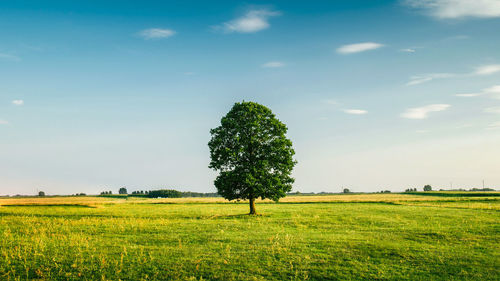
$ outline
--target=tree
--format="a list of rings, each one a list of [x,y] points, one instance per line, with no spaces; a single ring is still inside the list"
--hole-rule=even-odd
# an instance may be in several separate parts
[[[432,191],[432,189],[431,185],[425,185],[423,189],[425,191]]]
[[[119,194],[127,194],[127,189],[124,187],[123,187],[119,189]]]
[[[38,194],[38,196],[43,197],[45,196],[45,192],[43,191],[39,191]]]
[[[178,198],[182,197],[182,193],[181,192],[176,190],[171,190],[163,189],[161,190],[154,190],[149,192],[148,197],[153,198]]]
[[[343,193],[350,193],[350,190],[348,188],[344,188],[343,191]]]
[[[296,162],[293,158],[294,152],[291,141],[286,136],[287,126],[278,120],[269,108],[254,102],[244,102],[235,103],[231,110],[221,120],[221,125],[210,131],[212,137],[208,144],[210,151],[211,161],[208,167],[220,172],[214,183],[220,195],[229,200],[240,199],[249,200],[250,208],[250,214],[256,214],[255,205],[255,198],[278,200],[285,196],[287,192],[291,191],[294,180],[290,175]]]

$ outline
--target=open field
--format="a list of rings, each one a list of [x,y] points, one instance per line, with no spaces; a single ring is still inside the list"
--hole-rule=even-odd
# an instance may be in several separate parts
[[[172,279],[191,280],[318,280],[375,279],[402,280],[498,280],[500,276],[500,193],[491,193],[478,197],[469,197],[466,193],[461,196],[424,196],[417,194],[375,194],[308,196],[288,196],[279,203],[259,202],[256,207],[261,216],[247,216],[248,207],[247,203],[229,203],[221,198],[190,198],[168,199],[81,197],[15,198],[0,198],[0,280],[22,280],[35,278],[43,280],[137,280]]]

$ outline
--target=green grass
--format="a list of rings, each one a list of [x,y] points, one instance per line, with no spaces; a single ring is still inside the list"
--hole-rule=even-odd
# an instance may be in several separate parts
[[[500,200],[488,200],[485,204],[494,204],[493,208],[446,200],[442,202],[429,201],[422,205],[403,205],[387,203],[299,203],[257,204],[258,216],[247,216],[247,204],[198,204],[190,203],[156,204],[132,202],[87,206],[0,206],[0,280],[146,280],[169,279],[192,280],[340,280],[358,279],[379,280],[498,280],[500,276],[500,214],[498,207]]]

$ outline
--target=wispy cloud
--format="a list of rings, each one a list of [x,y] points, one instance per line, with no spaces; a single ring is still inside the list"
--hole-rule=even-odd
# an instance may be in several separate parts
[[[285,63],[278,61],[272,61],[265,63],[261,65],[261,67],[266,68],[277,68],[284,67],[285,65]]]
[[[500,129],[500,122],[495,122],[490,124],[489,124],[486,129]]]
[[[18,99],[17,100],[13,100],[12,103],[13,104],[17,106],[21,106],[24,105],[24,100]]]
[[[491,87],[490,87],[483,90],[483,94],[484,93],[488,95],[493,98],[500,99],[500,85],[496,85]]]
[[[411,119],[424,119],[428,118],[429,114],[433,112],[436,112],[443,111],[449,108],[451,106],[448,104],[432,104],[426,106],[407,109],[404,113],[401,114],[401,117]]]
[[[479,75],[488,75],[500,72],[500,64],[493,64],[491,65],[485,65],[477,67],[474,73],[474,74]]]
[[[231,33],[235,32],[242,33],[252,33],[264,30],[270,27],[269,18],[274,17],[281,15],[281,12],[264,9],[253,9],[255,10],[250,10],[240,17],[224,23],[213,27],[216,30],[221,30],[224,32]]]
[[[151,29],[146,29],[139,32],[139,36],[144,37],[142,38],[150,40],[155,39],[163,39],[168,38],[176,34],[177,33],[173,30],[169,29],[157,28],[149,28]]]
[[[404,49],[400,49],[400,52],[412,53],[416,52],[416,50],[412,48],[406,48]]]
[[[5,125],[9,124],[9,122],[5,120],[1,119],[0,120],[0,125]]]
[[[370,50],[374,50],[380,48],[384,46],[383,44],[371,42],[364,42],[362,43],[351,44],[340,46],[342,47],[337,48],[337,53],[342,54],[350,54],[368,51]]]
[[[461,97],[474,97],[479,96],[482,94],[480,93],[465,93],[461,94],[457,94],[454,96]]]
[[[427,14],[435,18],[442,19],[480,18],[489,18],[500,17],[500,1],[496,0],[406,0],[402,2],[413,8],[422,10]]]
[[[429,82],[436,79],[440,79],[453,77],[457,74],[449,73],[433,73],[429,74],[417,75],[410,77],[410,80],[406,85],[410,86],[415,85],[421,84],[427,82]]]
[[[18,56],[6,53],[0,53],[0,60],[14,61],[18,61],[22,60]]]
[[[368,112],[368,111],[360,109],[346,109],[342,110],[342,111],[348,114],[359,115],[367,114]]]
[[[490,108],[485,108],[484,111],[485,113],[500,114],[500,107],[488,107]]]
[[[471,97],[484,96],[488,96],[492,98],[499,99],[500,99],[500,85],[494,85],[494,86],[487,88],[481,90],[480,92],[474,93],[456,94],[455,96],[462,97]]]
[[[412,86],[439,79],[450,78],[455,77],[482,76],[494,74],[500,72],[500,64],[491,64],[489,65],[483,65],[476,67],[474,71],[469,73],[431,73],[427,74],[417,75],[410,77],[410,81],[405,85]]]

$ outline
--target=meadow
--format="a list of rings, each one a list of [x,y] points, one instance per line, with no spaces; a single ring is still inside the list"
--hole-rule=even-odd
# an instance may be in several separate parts
[[[169,199],[81,197],[0,198],[0,280],[307,280],[500,280],[500,193],[487,193],[477,196],[436,193],[432,196],[418,194],[367,194],[312,196],[287,196],[278,203],[267,201],[257,201],[258,216],[249,216],[247,202],[228,202],[221,198],[187,198]]]

